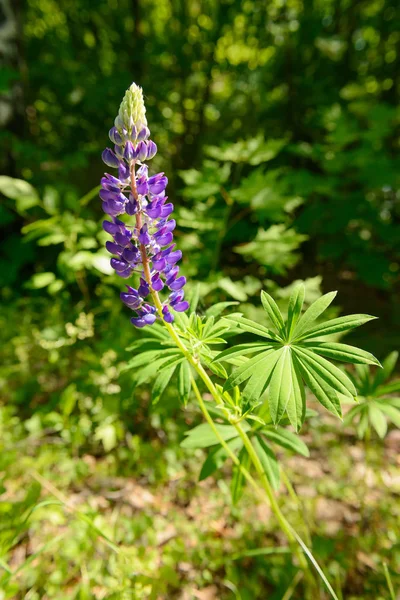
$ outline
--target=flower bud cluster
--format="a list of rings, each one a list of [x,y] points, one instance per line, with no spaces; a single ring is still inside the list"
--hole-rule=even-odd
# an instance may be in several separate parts
[[[106,148],[101,155],[107,166],[118,169],[118,177],[107,173],[102,177],[100,195],[104,212],[112,218],[103,222],[103,229],[114,238],[106,243],[107,250],[112,254],[111,265],[120,277],[129,278],[135,272],[139,274],[139,285],[137,289],[127,285],[127,292],[121,293],[121,299],[136,315],[130,320],[137,328],[153,324],[159,316],[155,305],[151,301],[163,289],[168,289],[168,297],[161,305],[162,318],[168,323],[172,323],[174,319],[171,309],[178,312],[186,311],[190,306],[184,298],[185,277],[179,275],[179,267],[177,263],[183,255],[173,242],[173,234],[176,224],[175,220],[170,218],[174,208],[165,193],[168,181],[163,172],[149,177],[146,161],[154,157],[157,151],[156,144],[149,139],[150,133],[147,124],[141,88],[133,84],[126,93],[114,126],[109,132],[109,136],[114,145],[114,149]],[[122,214],[135,218],[132,226],[119,218]]]

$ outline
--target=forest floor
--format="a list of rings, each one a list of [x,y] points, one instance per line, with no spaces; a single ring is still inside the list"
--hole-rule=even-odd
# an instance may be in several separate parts
[[[172,421],[152,429],[147,439],[129,433],[119,449],[105,454],[83,453],[71,449],[67,439],[50,429],[37,431],[31,420],[23,424],[5,408],[0,413],[3,445],[0,464],[0,600],[94,599],[265,600],[306,599],[302,577],[291,557],[284,537],[278,529],[270,509],[247,492],[236,506],[232,506],[229,487],[230,464],[224,465],[224,476],[196,483],[204,455],[203,451],[183,451],[178,444],[182,435]],[[306,458],[280,453],[282,467],[297,493],[298,500],[281,484],[279,501],[289,521],[304,538],[311,536],[313,552],[328,576],[340,600],[369,599],[390,599],[384,568],[387,563],[394,588],[399,585],[400,559],[399,527],[400,515],[400,430],[391,430],[384,441],[371,440],[368,445],[359,441],[335,419],[322,412],[310,420],[302,437],[310,448],[311,456]],[[328,598],[321,584],[320,599]]]

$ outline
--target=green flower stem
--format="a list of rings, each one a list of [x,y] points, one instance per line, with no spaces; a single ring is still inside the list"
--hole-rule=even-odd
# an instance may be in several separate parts
[[[304,534],[308,545],[311,545],[311,537],[308,520],[303,505],[294,488],[290,480],[283,469],[281,468],[280,472],[283,483],[287,489],[289,495],[294,502],[298,511],[299,515],[301,516],[304,527]]]
[[[265,501],[265,496],[263,492],[267,492],[268,499],[282,529],[287,537],[293,552],[298,556],[299,564],[305,573],[306,579],[310,585],[311,590],[316,590],[316,582],[309,567],[304,555],[305,554],[313,565],[334,600],[339,600],[324,573],[309,549],[302,539],[287,521],[281,511],[269,482],[265,475],[261,464],[250,440],[239,424],[232,423],[235,427],[243,440],[247,440],[245,445],[249,452],[252,461],[256,460],[259,468],[261,468],[263,485],[266,482],[262,490],[245,467],[242,466],[238,458],[229,447],[220,434],[211,416],[208,411],[194,378],[192,376],[191,380],[193,388],[201,410],[206,420],[209,424],[221,445],[225,449],[232,460],[240,469],[244,477],[248,481],[259,496]],[[214,390],[218,396],[218,392],[202,366],[191,360],[190,361],[204,381],[203,373],[211,384],[210,392],[214,395]],[[304,554],[293,544],[296,542],[304,553]],[[257,472],[261,473],[257,468]]]
[[[264,500],[264,494],[255,480],[246,468],[241,465],[240,461],[220,434],[208,410],[195,380],[191,375],[191,384],[204,417],[210,426],[219,442],[225,450],[234,463],[240,470],[245,478],[254,489],[259,496]]]
[[[292,528],[282,513],[273,490],[263,468],[262,464],[252,444],[250,439],[242,427],[241,423],[237,423],[235,427],[240,436],[254,466],[260,478],[264,490],[268,498],[271,507],[277,519],[282,530],[285,534],[290,544],[293,546],[295,545],[294,551],[297,556],[302,569],[307,570],[308,568],[308,564],[302,552],[298,549],[295,536]]]

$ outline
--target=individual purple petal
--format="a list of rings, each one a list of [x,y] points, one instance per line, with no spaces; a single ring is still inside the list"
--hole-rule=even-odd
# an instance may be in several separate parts
[[[180,290],[174,292],[169,295],[169,302],[171,306],[173,306],[177,303],[182,301],[184,297],[184,290]]]
[[[140,141],[136,149],[136,155],[139,161],[143,161],[146,159],[147,155],[147,146],[145,142],[144,141]]]
[[[144,312],[148,312],[152,314],[156,314],[156,308],[153,306],[149,304],[146,304],[143,306],[143,310]]]
[[[169,284],[170,285],[167,284],[171,290],[180,290],[186,283],[186,278],[183,276],[181,276],[174,281]]]
[[[105,220],[102,225],[104,230],[108,233],[112,235],[118,232],[119,231],[119,227],[116,223]]]
[[[112,202],[108,202],[104,201],[102,204],[103,211],[107,214],[113,217],[115,217],[123,213],[124,211],[124,204],[120,203]]]
[[[123,232],[125,233],[118,232],[114,235],[114,239],[116,243],[123,247],[127,246],[130,242],[131,237],[131,233],[129,231]]]
[[[175,267],[171,267],[167,273],[166,284],[169,287],[173,281],[175,281],[176,278],[178,273],[179,273],[179,267],[177,266],[173,266]]]
[[[186,301],[181,302],[176,304],[174,304],[173,309],[178,312],[182,312],[186,311],[189,307],[189,303]]]
[[[138,259],[139,255],[138,250],[134,247],[130,248],[126,248],[123,250],[122,257],[129,263],[136,263]]]
[[[148,325],[149,325],[153,324],[156,320],[156,315],[152,314],[146,314],[145,316],[144,314],[143,321]]]
[[[166,265],[166,261],[164,257],[162,257],[160,253],[159,253],[152,258],[152,264],[155,270],[159,271],[163,271]]]
[[[136,152],[132,142],[128,141],[127,141],[125,145],[124,152],[123,156],[125,157],[123,158],[129,162],[136,158]]]
[[[107,241],[106,244],[106,249],[112,254],[116,255],[120,255],[121,254],[123,249],[119,245],[114,243],[110,241]]]
[[[125,197],[121,194],[119,190],[117,191],[112,191],[104,189],[101,189],[99,193],[100,198],[105,201],[116,200],[122,202],[120,201],[125,201]]]
[[[149,140],[147,144],[147,158],[148,160],[153,158],[156,155],[157,151],[157,147],[155,143],[153,141]]]
[[[118,276],[123,278],[127,278],[131,277],[132,273],[132,269],[133,268],[129,267],[123,271],[118,271],[117,274]]]
[[[142,278],[140,278],[140,285],[138,289],[138,292],[141,297],[144,298],[148,296],[150,292],[150,289],[148,283]]]
[[[168,323],[172,323],[174,321],[174,317],[170,311],[169,310],[168,306],[165,305],[162,310],[163,313],[164,321]]]
[[[114,181],[113,181],[109,178],[112,176],[110,176],[105,175],[101,180],[101,184],[102,188],[108,190],[116,192],[120,192],[120,181],[116,178],[112,178],[116,180]]]
[[[129,134],[126,128],[124,127],[122,127],[121,132],[121,136],[124,142],[128,141],[130,138]]]
[[[182,252],[179,250],[172,252],[166,257],[167,263],[172,264],[174,264],[179,261],[182,257]]]
[[[117,271],[118,273],[121,272],[125,271],[129,266],[126,261],[119,259],[113,258],[109,261],[113,269]]]
[[[130,133],[129,135],[127,131],[126,134],[126,139],[130,139],[131,141],[135,143],[137,139],[137,129],[134,124],[131,129]]]
[[[164,284],[160,277],[159,273],[156,273],[156,274],[152,276],[152,286],[153,290],[158,292],[162,290],[164,286]]]
[[[171,203],[166,203],[162,208],[161,215],[163,218],[167,217],[173,212],[174,208],[173,204]]]
[[[115,154],[111,149],[107,148],[103,151],[102,155],[102,159],[105,164],[110,167],[117,168],[118,168],[119,164],[119,161]]]
[[[171,232],[175,229],[176,225],[176,221],[173,219],[172,219],[168,221],[167,222],[165,225],[166,231]]]
[[[148,229],[147,224],[144,224],[140,230],[140,232],[138,238],[140,243],[144,245],[148,245],[150,243],[151,239],[148,233]]]
[[[173,239],[173,234],[170,232],[166,232],[166,233],[157,237],[155,236],[158,234],[155,234],[154,238],[156,239],[157,243],[161,246],[165,246],[171,243]]]
[[[148,166],[144,164],[140,166],[137,172],[137,176],[138,178],[145,177],[147,180],[148,178]]]
[[[145,327],[147,323],[145,322],[143,318],[134,318],[133,316],[130,320],[133,325],[139,328],[141,328]]]
[[[153,201],[149,203],[145,209],[146,214],[152,219],[156,219],[160,217],[162,210],[162,206],[159,200],[155,201]]]
[[[130,293],[122,292],[120,295],[121,300],[130,308],[135,311],[141,305],[142,301],[142,300],[138,295],[134,296],[136,295]]]
[[[130,216],[131,216],[135,215],[138,211],[139,207],[138,208],[138,203],[134,200],[132,201],[130,200],[126,203],[125,207],[126,213]]]
[[[172,244],[171,246],[163,250],[162,250],[161,254],[163,257],[167,257],[173,250],[176,246],[176,244]]]
[[[124,147],[121,145],[115,145],[114,147],[114,151],[116,155],[120,160],[124,158]]]
[[[115,144],[122,144],[124,140],[118,131],[119,130],[115,127],[112,127],[109,132],[109,137],[111,141]]]
[[[138,194],[142,195],[146,195],[148,192],[148,184],[147,179],[144,175],[137,180],[137,190]]]
[[[137,135],[137,140],[140,141],[147,139],[149,137],[150,133],[149,129],[147,127],[143,127],[139,132]]]
[[[149,182],[150,184],[154,184],[158,182],[165,177],[164,174],[164,172],[160,172],[154,175],[149,178]]]
[[[167,177],[164,176],[157,180],[152,181],[153,177],[148,180],[149,189],[150,193],[151,193],[155,195],[160,193],[165,190],[165,189],[167,185],[168,181]]]
[[[123,181],[125,181],[129,179],[130,175],[130,171],[129,167],[126,163],[121,161],[119,164],[118,169],[119,179]]]

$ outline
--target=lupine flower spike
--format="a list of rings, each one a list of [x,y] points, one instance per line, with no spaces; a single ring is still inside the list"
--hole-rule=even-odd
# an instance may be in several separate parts
[[[178,312],[186,311],[190,306],[184,298],[185,277],[179,275],[177,263],[183,255],[173,244],[173,231],[176,225],[175,220],[170,218],[174,208],[165,194],[168,179],[162,172],[149,177],[146,162],[155,156],[158,146],[151,140],[146,118],[142,90],[134,82],[126,92],[113,126],[108,133],[115,149],[106,148],[101,155],[106,166],[118,169],[118,176],[106,173],[101,181],[100,197],[103,202],[103,211],[112,218],[103,222],[103,229],[112,236],[113,240],[106,243],[107,250],[112,254],[111,265],[119,276],[127,279],[135,273],[139,274],[139,285],[137,289],[127,284],[127,292],[121,293],[121,300],[136,313],[130,320],[137,327],[152,325],[158,317],[171,324],[174,319],[171,309]],[[157,295],[164,287],[169,290],[168,297],[162,302]],[[122,214],[131,218],[131,223],[118,219]]]

